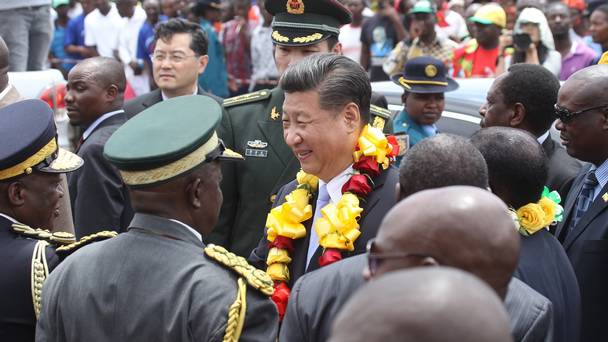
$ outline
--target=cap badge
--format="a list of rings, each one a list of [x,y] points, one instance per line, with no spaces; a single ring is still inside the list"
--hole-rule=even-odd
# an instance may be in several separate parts
[[[436,76],[438,72],[436,67],[434,65],[430,64],[425,67],[425,72],[426,76],[431,78]]]
[[[303,14],[305,9],[304,5],[303,0],[287,0],[286,7],[288,13],[291,14]]]

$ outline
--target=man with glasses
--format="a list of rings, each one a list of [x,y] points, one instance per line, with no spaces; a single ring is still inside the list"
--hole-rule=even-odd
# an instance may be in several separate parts
[[[569,155],[588,163],[581,171],[574,181],[564,205],[564,219],[557,228],[556,235],[563,245],[569,257],[577,277],[581,292],[582,306],[582,334],[581,341],[601,341],[608,340],[608,329],[606,329],[606,308],[608,304],[608,229],[608,101],[605,96],[608,89],[608,65],[596,65],[581,70],[571,76],[563,85],[559,92],[555,112],[558,121],[556,126],[560,133],[560,137]]]
[[[157,103],[170,98],[187,95],[204,95],[213,97],[216,101],[221,102],[219,98],[206,92],[198,86],[198,76],[204,72],[208,62],[207,50],[208,46],[208,40],[199,25],[180,19],[172,19],[157,26],[155,34],[154,51],[151,57],[153,77],[158,89],[135,98],[125,104],[125,113],[130,118],[147,108]]]
[[[402,208],[402,201],[388,213],[379,229],[377,238],[367,243],[367,255],[354,256],[301,277],[294,285],[280,333],[280,340],[293,342],[302,341],[323,341],[327,339],[334,318],[343,305],[357,289],[364,284],[363,272],[367,263],[366,278],[372,278],[391,270],[428,265],[444,265],[463,269],[478,276],[489,284],[503,298],[511,319],[512,331],[517,341],[522,341],[524,336],[532,336],[531,341],[541,341],[550,338],[551,304],[547,299],[517,279],[510,280],[517,263],[519,252],[519,239],[505,205],[489,192],[478,190],[488,188],[488,172],[482,155],[465,138],[445,134],[441,134],[422,141],[407,152],[401,165],[397,196],[402,199],[423,190],[456,185],[467,185],[434,197],[434,202],[418,206],[415,210]]]

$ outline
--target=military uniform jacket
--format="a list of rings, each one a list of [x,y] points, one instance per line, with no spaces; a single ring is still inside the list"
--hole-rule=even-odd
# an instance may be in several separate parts
[[[365,253],[367,241],[375,237],[381,222],[385,215],[395,205],[395,186],[398,181],[398,169],[391,167],[373,179],[374,185],[373,189],[360,204],[363,210],[359,222],[361,234],[354,243],[354,250],[350,252],[342,252],[343,258]],[[306,265],[307,254],[313,218],[303,223],[307,232],[305,237],[295,240],[294,244],[295,252],[290,254],[292,260],[289,264],[290,288],[297,279],[305,273],[315,270],[319,268],[318,259],[322,255],[323,247],[318,247],[307,268]],[[256,249],[251,253],[249,260],[255,267],[266,270],[266,262],[268,251],[268,242],[265,235],[260,241]],[[275,206],[285,203],[285,197],[298,186],[295,180],[281,188]],[[315,213],[316,196],[310,202]]]
[[[238,275],[204,254],[204,244],[181,223],[155,216],[136,213],[127,232],[110,239],[81,248],[63,262],[48,279],[44,286],[42,296],[42,309],[36,332],[36,341],[210,341],[222,341],[226,330],[229,309],[236,299],[239,286],[237,281]],[[275,306],[267,296],[246,285],[246,314],[240,341],[274,341],[277,335],[278,315]]]
[[[565,202],[563,220],[556,229],[556,236],[561,241],[576,274],[581,294],[582,313],[581,330],[581,341],[608,341],[608,331],[606,315],[608,304],[608,194],[608,185],[603,188],[577,223],[576,227],[568,233],[570,222],[576,211],[576,202],[581,190],[587,173],[592,166],[588,163],[581,171],[574,181]]]
[[[117,169],[108,162],[103,156],[103,149],[106,142],[109,138],[127,119],[123,112],[110,117],[100,123],[78,149],[78,155],[84,160],[84,164],[80,169],[68,174],[68,181],[75,231],[77,238],[92,234],[102,230],[125,231],[133,215],[127,188],[122,181]]]
[[[362,272],[366,265],[367,260],[365,255],[357,255],[302,276],[295,284],[292,290],[287,309],[281,328],[279,342],[320,342],[325,341],[329,338],[333,322],[340,310],[352,295],[365,283]],[[505,302],[505,306],[510,318],[511,330],[515,340],[519,342],[531,342],[552,341],[552,307],[550,301],[514,277],[509,285]]]
[[[222,189],[224,200],[218,224],[208,238],[208,242],[221,245],[241,256],[248,256],[255,247],[263,234],[267,215],[279,189],[293,179],[300,168],[299,162],[284,140],[282,122],[282,107],[284,99],[284,91],[278,87],[271,90],[264,90],[225,100],[224,105],[228,114],[223,117],[218,133],[228,147],[243,155],[246,161],[239,163],[222,163],[223,178]],[[372,123],[384,128],[386,133],[391,131],[390,111],[372,105]]]
[[[11,227],[13,222],[4,217],[0,216],[0,264],[0,341],[33,341],[36,324],[36,318],[33,304],[32,287],[32,260],[35,248],[40,240],[27,238],[14,232]],[[56,254],[53,247],[47,246],[44,250],[49,271],[53,270],[59,262],[59,258]]]

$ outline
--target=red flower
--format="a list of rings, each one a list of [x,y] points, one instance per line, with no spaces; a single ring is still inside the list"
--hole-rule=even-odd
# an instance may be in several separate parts
[[[398,155],[399,151],[399,145],[395,136],[393,135],[388,135],[387,138],[389,144],[392,145],[392,149],[391,152],[387,155],[390,157],[395,157]]]
[[[333,248],[329,248],[324,250],[323,254],[319,257],[318,261],[320,266],[323,267],[330,264],[341,260],[342,256],[339,250]]]
[[[350,192],[357,195],[361,197],[365,197],[369,193],[370,193],[372,189],[369,183],[366,175],[360,174],[356,174],[351,176],[349,180],[346,182],[342,188],[342,193]]]
[[[274,240],[274,241],[269,243],[269,249],[270,249],[274,247],[281,249],[282,249],[286,250],[293,254],[294,250],[293,239],[288,238],[280,235],[278,235]]]
[[[288,286],[287,286],[285,282],[280,282],[275,284],[274,290],[275,290],[271,298],[277,307],[279,315],[280,320],[282,320],[285,314],[288,301],[290,294],[290,290]]]
[[[373,178],[380,174],[380,169],[379,165],[374,157],[366,156],[362,156],[353,166],[354,169],[366,174]]]

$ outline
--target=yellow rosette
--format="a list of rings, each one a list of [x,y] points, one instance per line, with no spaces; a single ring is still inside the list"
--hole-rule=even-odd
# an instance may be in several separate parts
[[[309,203],[309,193],[304,189],[296,189],[286,196],[286,202],[279,206],[272,209],[267,218],[266,225],[267,229],[267,238],[271,243],[278,235],[293,239],[303,238],[306,234],[306,228],[300,223],[312,218],[312,207]]]
[[[536,203],[530,203],[522,207],[517,210],[517,214],[521,227],[525,229],[529,234],[532,234],[544,227],[546,227],[545,222],[545,213],[540,205]]]
[[[548,198],[544,197],[542,197],[540,201],[538,203],[541,207],[543,211],[545,216],[544,215],[543,228],[552,224],[556,215],[556,204]]]
[[[318,179],[316,176],[309,174],[305,173],[302,169],[297,173],[296,177],[297,183],[300,185],[305,185],[309,186],[312,191],[316,190],[318,186]]]
[[[290,275],[289,274],[289,270],[287,264],[281,263],[273,263],[275,264],[271,264],[267,267],[266,272],[274,282],[288,282],[289,280]]]
[[[321,209],[322,217],[317,220],[314,227],[319,239],[319,245],[325,248],[332,248],[351,251],[354,250],[354,243],[360,234],[359,225],[357,221],[363,209],[359,207],[359,200],[354,194],[344,193],[337,205],[329,204]]]
[[[385,169],[390,165],[390,160],[387,156],[392,150],[392,145],[389,144],[387,139],[381,130],[370,125],[366,125],[363,129],[359,138],[358,141],[359,150],[354,152],[353,158],[357,163],[362,156],[371,156],[375,157],[377,162]]]

